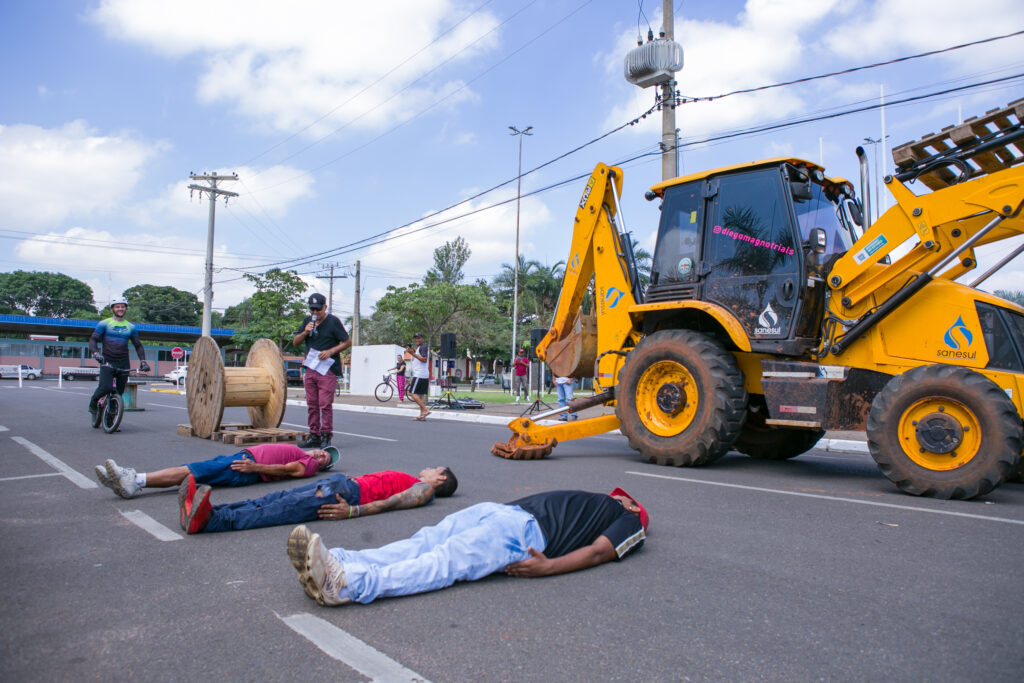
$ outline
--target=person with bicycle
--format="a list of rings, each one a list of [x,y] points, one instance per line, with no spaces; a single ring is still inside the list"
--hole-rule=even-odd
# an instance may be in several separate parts
[[[89,349],[92,356],[100,365],[97,389],[89,399],[88,409],[95,423],[98,402],[100,398],[116,391],[119,395],[123,394],[128,378],[127,372],[116,372],[130,370],[130,364],[128,343],[132,343],[140,360],[139,371],[144,373],[150,370],[136,327],[125,319],[128,304],[124,296],[113,300],[110,304],[112,317],[100,320],[89,339]],[[102,343],[102,354],[98,347]]]
[[[404,402],[405,392],[405,385],[406,379],[405,375],[406,369],[406,363],[403,355],[398,355],[395,369],[395,380],[400,403]]]

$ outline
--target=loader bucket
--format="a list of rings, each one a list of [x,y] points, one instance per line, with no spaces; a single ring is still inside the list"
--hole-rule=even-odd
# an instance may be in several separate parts
[[[547,347],[544,353],[545,362],[549,365],[554,376],[582,378],[593,376],[595,362],[597,355],[597,323],[594,315],[581,313],[570,327],[570,332],[564,337],[551,342]]]
[[[507,459],[524,460],[540,459],[547,456],[557,444],[557,439],[551,438],[539,443],[532,443],[528,441],[528,437],[522,439],[520,434],[514,434],[507,443],[497,442],[492,446],[491,454]]]

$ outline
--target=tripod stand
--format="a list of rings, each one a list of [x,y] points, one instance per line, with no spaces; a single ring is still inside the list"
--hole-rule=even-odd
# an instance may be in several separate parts
[[[552,410],[553,407],[540,399],[540,391],[538,390],[532,403],[521,413],[521,417],[539,412],[543,412],[542,406],[548,410]]]

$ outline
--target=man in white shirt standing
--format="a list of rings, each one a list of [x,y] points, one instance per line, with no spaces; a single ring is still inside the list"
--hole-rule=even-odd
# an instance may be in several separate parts
[[[430,411],[424,402],[428,392],[429,380],[429,351],[422,334],[416,333],[414,337],[414,346],[409,346],[405,349],[410,355],[409,367],[412,375],[412,384],[407,389],[407,395],[419,406],[420,414],[414,420],[423,422]]]

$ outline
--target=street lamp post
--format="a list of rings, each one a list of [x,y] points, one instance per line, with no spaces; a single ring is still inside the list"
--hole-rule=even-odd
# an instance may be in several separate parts
[[[518,312],[518,279],[519,245],[520,205],[521,192],[522,142],[523,136],[531,135],[532,126],[528,126],[524,129],[520,130],[513,126],[509,126],[510,134],[519,138],[518,151],[518,157],[516,219],[516,229],[514,263],[514,294],[512,328],[512,349],[510,367],[517,355],[516,345]]]
[[[881,207],[879,203],[881,190],[879,189],[880,183],[879,150],[878,145],[883,142],[883,138],[875,139],[869,137],[865,137],[864,142],[873,146],[874,150],[874,176],[873,180],[874,190],[874,220],[877,220],[882,212]],[[873,222],[869,216],[869,221]]]

